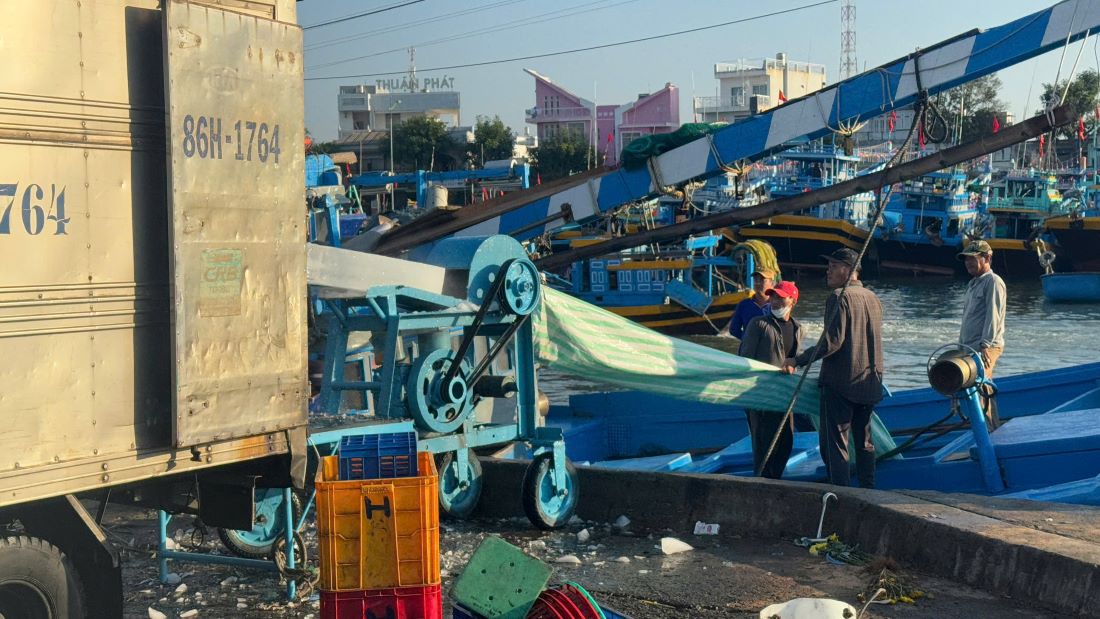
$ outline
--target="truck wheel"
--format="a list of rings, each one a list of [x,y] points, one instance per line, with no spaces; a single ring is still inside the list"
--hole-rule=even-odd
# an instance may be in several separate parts
[[[85,613],[81,584],[75,569],[67,557],[56,547],[42,539],[26,536],[0,538],[0,619],[84,619]]]

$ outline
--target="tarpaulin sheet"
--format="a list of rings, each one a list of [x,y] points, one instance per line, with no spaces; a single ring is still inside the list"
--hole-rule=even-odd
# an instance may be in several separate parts
[[[660,334],[636,323],[544,285],[542,302],[534,324],[535,345],[539,364],[558,372],[618,387],[648,392],[685,400],[737,406],[742,408],[785,412],[798,382],[798,375],[787,375],[774,366]],[[819,416],[819,392],[816,380],[808,377],[799,393],[794,412],[816,420]],[[894,442],[877,415],[872,422],[872,433],[876,448],[881,453],[894,448]]]

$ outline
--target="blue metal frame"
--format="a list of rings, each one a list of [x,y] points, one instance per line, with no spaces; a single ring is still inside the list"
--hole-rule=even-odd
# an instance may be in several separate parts
[[[999,493],[1005,491],[1005,483],[1001,473],[995,449],[991,440],[984,412],[980,403],[979,390],[987,384],[995,391],[997,387],[986,376],[983,361],[978,353],[971,350],[970,355],[974,362],[978,375],[975,385],[969,387],[960,394],[961,405],[970,423],[979,465],[986,490],[992,493]]]
[[[528,319],[540,300],[538,273],[518,242],[507,237],[449,239],[420,254],[419,259],[467,279],[463,298],[402,286],[376,286],[362,298],[321,300],[329,331],[324,356],[318,414],[352,413],[364,420],[391,421],[413,419],[420,434],[418,449],[436,454],[454,452],[453,469],[460,485],[474,480],[468,457],[468,449],[522,441],[537,452],[554,451],[553,486],[564,490],[567,476],[563,434],[559,429],[538,427],[537,386],[532,322]],[[515,380],[516,419],[514,423],[482,423],[475,418],[473,398],[453,395],[474,390],[463,373],[445,377],[447,363],[458,363],[464,368],[476,367],[475,346],[466,347],[463,359],[453,359],[453,337],[484,337],[490,348],[511,332],[512,338],[500,352],[508,351],[509,369]],[[345,380],[345,366],[352,352],[348,348],[349,334],[370,332],[375,355],[382,358],[382,367],[375,373],[364,368],[361,380]],[[366,410],[341,411],[344,392],[359,392],[370,405]],[[450,379],[463,384],[457,392],[436,382]],[[500,298],[488,298],[496,290]]]
[[[359,411],[365,418],[390,419],[409,419],[402,390],[409,377],[400,373],[400,364],[392,361],[402,357],[407,334],[417,334],[421,345],[425,344],[424,332],[428,331],[446,338],[448,347],[453,330],[471,327],[476,311],[455,311],[461,300],[405,287],[381,287],[371,291],[371,298],[348,300],[325,300],[329,325],[320,397],[323,414],[339,414],[343,392],[371,392],[375,397],[375,409]],[[517,424],[479,424],[470,414],[462,424],[462,432],[420,439],[419,449],[440,453],[517,441],[531,442],[534,446],[551,448],[562,441],[560,431],[548,435],[549,428],[536,428],[537,400],[532,323],[525,321],[514,336],[511,358],[517,384]],[[347,341],[351,332],[384,333],[381,351],[384,362],[377,380],[348,381],[343,378],[345,360],[348,356]],[[511,315],[494,315],[490,311],[481,333],[497,337],[517,319]],[[471,351],[466,360],[472,364],[475,360]],[[421,308],[415,313],[410,313],[410,307]],[[420,357],[430,351],[419,350]],[[464,463],[460,453],[456,460]]]
[[[278,572],[278,568],[273,560],[264,560],[172,550],[167,549],[167,529],[172,516],[164,510],[158,510],[158,547],[157,556],[160,582],[166,583],[168,575],[168,560],[205,564],[224,565],[266,571]],[[299,531],[301,522],[297,528],[285,528],[283,535],[286,546],[287,568],[293,570],[296,566],[294,535]],[[282,507],[285,511],[285,522],[294,522],[291,489],[287,488],[283,492]],[[297,598],[297,582],[292,578],[287,578],[287,599],[292,601]]]

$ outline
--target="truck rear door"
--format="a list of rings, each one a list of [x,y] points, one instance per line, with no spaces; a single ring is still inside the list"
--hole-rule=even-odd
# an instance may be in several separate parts
[[[178,0],[165,1],[165,80],[168,138],[174,387],[175,392],[173,438],[176,447],[193,446],[220,439],[252,435],[305,425],[307,399],[302,30],[296,25]]]

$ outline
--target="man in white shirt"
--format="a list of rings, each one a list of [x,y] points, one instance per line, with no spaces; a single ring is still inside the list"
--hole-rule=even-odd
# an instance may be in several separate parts
[[[965,261],[967,270],[972,277],[965,293],[959,343],[979,352],[987,378],[991,378],[997,362],[1003,351],[1004,341],[1006,306],[1006,287],[1003,279],[991,270],[992,249],[986,241],[979,240],[970,243],[957,257]],[[999,424],[991,394],[984,394],[988,403],[984,408],[993,428]]]

